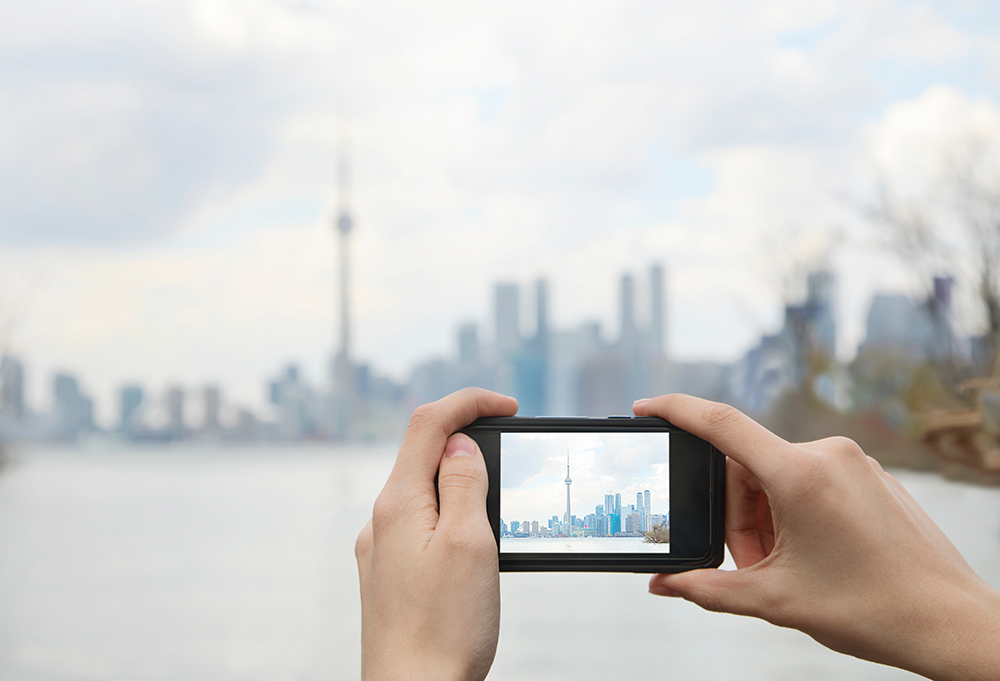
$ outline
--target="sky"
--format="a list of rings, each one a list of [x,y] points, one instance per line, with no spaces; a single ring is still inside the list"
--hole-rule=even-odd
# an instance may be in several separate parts
[[[455,352],[457,325],[476,320],[488,342],[493,283],[548,278],[553,324],[566,328],[596,318],[614,338],[618,278],[660,262],[667,268],[667,351],[673,359],[732,361],[781,323],[782,304],[797,294],[784,283],[801,264],[832,267],[838,278],[838,353],[848,359],[862,336],[867,306],[873,291],[915,291],[920,285],[883,249],[862,208],[884,182],[919,200],[933,185],[948,152],[970,133],[1000,139],[1000,8],[992,2],[815,1],[463,3],[436,1],[131,0],[45,1],[6,7],[0,43],[0,342],[28,364],[29,401],[45,409],[53,371],[69,368],[98,402],[98,417],[110,424],[120,383],[138,381],[157,394],[173,382],[191,388],[219,382],[228,400],[259,408],[265,402],[264,382],[290,360],[321,384],[336,335],[335,234],[339,153],[349,156],[355,356],[400,381],[418,361]],[[978,319],[969,311],[962,322],[973,332]],[[956,272],[959,295],[973,287]]]
[[[580,518],[595,512],[596,505],[604,505],[607,492],[621,494],[623,506],[636,505],[638,493],[650,490],[651,514],[669,513],[669,433],[502,433],[501,438],[501,518],[508,523],[512,520],[543,522],[555,515],[564,518],[566,498],[566,456],[570,454],[571,511]]]

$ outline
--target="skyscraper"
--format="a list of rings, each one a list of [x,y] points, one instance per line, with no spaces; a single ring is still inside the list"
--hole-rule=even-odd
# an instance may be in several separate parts
[[[477,325],[473,322],[462,324],[459,330],[459,361],[463,366],[474,367],[479,361],[479,353],[477,331]]]
[[[24,367],[21,361],[12,356],[4,356],[0,364],[0,413],[4,418],[17,423],[22,420],[25,414],[24,389]]]
[[[623,350],[628,353],[632,352],[636,349],[637,331],[634,298],[634,281],[631,275],[626,274],[621,277],[620,323],[620,343]]]
[[[167,429],[171,438],[179,438],[183,437],[185,433],[184,412],[184,401],[185,395],[183,389],[177,386],[168,389],[167,396],[168,424]]]
[[[119,393],[120,403],[120,422],[119,427],[124,432],[134,431],[139,424],[139,416],[138,411],[142,404],[144,396],[142,387],[138,385],[126,385],[121,388]]]
[[[208,432],[218,431],[220,424],[221,392],[218,386],[205,386],[203,394],[204,402],[203,406],[204,410],[203,429]]]
[[[58,373],[54,375],[53,386],[55,426],[55,436],[62,439],[75,439],[83,431],[87,431],[93,428],[93,402],[81,392],[76,378],[70,374]]]
[[[521,341],[520,329],[519,286],[515,283],[496,283],[495,288],[495,323],[494,328],[495,334],[494,345],[498,355],[501,360],[518,349]]]
[[[663,268],[657,264],[650,268],[651,310],[649,336],[653,359],[657,360],[665,355],[665,322],[664,281]]]
[[[614,513],[619,516],[621,516],[622,509],[621,504],[621,494],[616,492],[615,496]]]

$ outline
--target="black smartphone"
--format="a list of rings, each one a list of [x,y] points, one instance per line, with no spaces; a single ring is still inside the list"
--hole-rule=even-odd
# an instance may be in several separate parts
[[[666,573],[721,565],[724,554],[725,457],[709,443],[656,417],[620,417],[598,418],[546,417],[496,417],[479,419],[460,431],[477,441],[484,455],[489,479],[488,514],[498,546],[500,571],[576,571]]]

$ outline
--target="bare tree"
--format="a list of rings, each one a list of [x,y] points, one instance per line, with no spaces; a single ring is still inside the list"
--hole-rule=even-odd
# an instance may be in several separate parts
[[[992,356],[996,358],[1000,343],[1000,261],[1000,164],[998,160],[1000,141],[977,135],[968,137],[962,145],[951,152],[946,159],[946,185],[956,217],[967,241],[968,272],[973,273],[977,286],[977,293],[986,324],[985,344]],[[994,358],[993,371],[999,369]]]
[[[982,311],[985,322],[984,349],[994,359],[1000,347],[1000,167],[997,162],[1000,139],[975,134],[945,151],[941,170],[935,181],[920,192],[920,198],[903,199],[893,192],[889,182],[882,181],[876,200],[863,208],[866,216],[880,226],[885,245],[894,253],[911,274],[930,304],[933,277],[944,272],[954,273],[963,280],[975,283],[976,306]],[[991,369],[1000,371],[995,358]]]

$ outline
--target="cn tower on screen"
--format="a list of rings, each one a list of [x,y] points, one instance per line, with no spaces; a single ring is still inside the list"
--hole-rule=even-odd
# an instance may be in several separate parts
[[[570,492],[572,481],[570,475],[570,453],[567,449],[567,475],[565,481],[567,493],[566,500],[566,515],[565,519],[566,535],[572,537],[572,518],[571,511]]]

